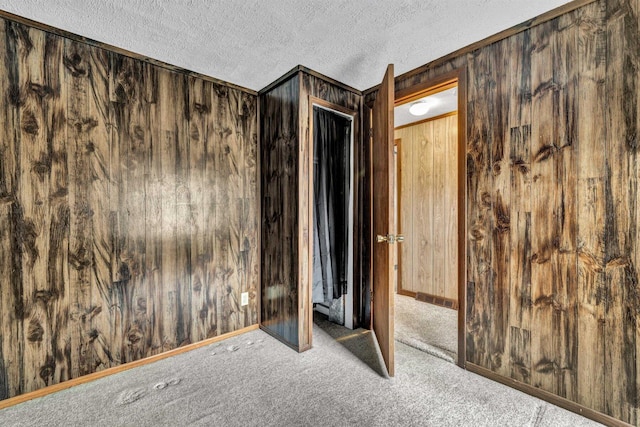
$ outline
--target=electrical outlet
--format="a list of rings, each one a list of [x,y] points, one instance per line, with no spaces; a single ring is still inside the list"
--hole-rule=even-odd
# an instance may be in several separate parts
[[[245,292],[241,293],[241,306],[245,306],[248,305],[249,301],[249,296],[248,292]]]

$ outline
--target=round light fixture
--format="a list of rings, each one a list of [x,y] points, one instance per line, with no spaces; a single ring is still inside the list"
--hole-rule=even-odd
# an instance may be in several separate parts
[[[410,115],[411,114],[415,116],[421,116],[426,115],[430,108],[430,104],[423,100],[412,103],[409,108]]]

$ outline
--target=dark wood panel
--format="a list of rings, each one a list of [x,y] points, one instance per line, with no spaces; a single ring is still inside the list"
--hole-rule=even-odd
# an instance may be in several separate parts
[[[313,72],[296,68],[259,93],[260,104],[262,204],[261,262],[262,280],[261,323],[263,328],[299,351],[305,351],[311,347],[312,336],[311,271],[312,248],[311,183],[309,178],[311,169],[310,110],[309,97],[314,97],[335,105],[342,110],[355,112],[354,137],[358,142],[360,127],[358,113],[361,103],[361,95]]]
[[[2,133],[0,144],[0,331],[0,398],[5,399],[156,354],[257,323],[258,252],[257,243],[257,97],[234,88],[178,73],[96,47],[8,21],[1,21],[0,66],[6,78],[0,82]],[[248,306],[240,306],[241,292],[254,292]]]
[[[312,206],[313,186],[311,156],[313,145],[311,128],[312,112],[313,106],[309,104],[310,97],[325,101],[327,106],[340,109],[344,112],[353,116],[353,127],[354,151],[358,151],[360,138],[359,112],[361,100],[361,95],[334,81],[325,79],[306,68],[299,76],[300,82],[300,145],[299,196],[300,228],[299,259],[300,295],[305,297],[301,306],[301,319],[306,319],[300,324],[301,332],[301,346],[310,347],[312,335],[312,314],[313,308],[311,303],[312,281],[312,258],[313,254],[312,235]],[[354,274],[354,284],[360,284],[360,275]],[[362,186],[363,182],[355,179],[355,187]],[[354,252],[354,260],[360,257],[360,252]],[[356,309],[353,314],[355,318],[359,317]],[[358,240],[358,236],[354,234],[354,241]]]
[[[133,58],[146,63],[156,68],[162,68],[194,78],[199,80],[211,82],[217,85],[227,86],[232,89],[241,91],[249,95],[257,95],[256,91],[228,82],[209,76],[192,71],[134,52],[76,34],[39,22],[1,10],[0,11],[0,18],[9,21],[19,23],[31,28],[39,30],[90,46],[99,48],[115,54],[118,56],[124,56],[129,58]]]
[[[612,0],[606,2],[607,25],[605,93],[606,97],[605,123],[607,132],[605,140],[605,194],[604,227],[605,315],[605,365],[604,378],[616,378],[615,382],[605,380],[605,407],[610,415],[636,425],[640,423],[639,414],[640,410],[639,381],[637,360],[638,340],[637,316],[640,311],[640,294],[637,265],[638,248],[638,155],[639,133],[638,110],[640,34],[638,30],[639,4],[638,0]]]
[[[289,344],[298,350],[299,342],[298,283],[298,238],[299,226],[298,222],[299,106],[299,79],[297,74],[274,89],[259,95],[260,108],[261,186],[262,197],[261,224],[262,228],[261,237],[261,325],[269,331],[283,338]]]
[[[632,0],[588,2],[495,43],[479,47],[465,56],[452,56],[400,77],[395,86],[405,94],[450,71],[453,64],[467,65],[468,90],[467,95],[467,230],[467,360],[496,374],[520,382],[632,424],[638,424],[639,400],[637,314],[640,309],[638,294],[638,258],[637,137],[640,126],[638,103],[639,1]],[[375,90],[367,93],[366,101],[376,98]]]
[[[468,103],[467,110],[468,118],[467,141],[467,205],[468,242],[467,246],[468,260],[467,275],[468,279],[467,294],[467,361],[483,366],[494,366],[491,361],[489,327],[494,312],[486,309],[490,304],[490,291],[493,285],[492,254],[493,205],[492,200],[493,176],[491,172],[491,144],[489,139],[493,136],[490,118],[494,111],[489,106],[494,98],[492,94],[496,85],[495,76],[488,71],[498,65],[492,63],[491,51],[483,50],[469,57],[468,72],[471,76],[479,76],[470,80],[468,87]]]

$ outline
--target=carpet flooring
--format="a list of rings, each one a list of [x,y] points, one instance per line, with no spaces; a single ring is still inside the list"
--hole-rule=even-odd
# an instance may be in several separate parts
[[[374,348],[372,332],[338,327],[319,317],[313,331],[313,348],[300,355],[262,331],[257,330],[182,354],[68,389],[0,411],[0,426],[348,426],[594,426],[594,422],[502,385],[466,371],[453,364],[401,343],[396,344],[396,377],[387,379],[381,374],[380,359]]]
[[[457,323],[458,311],[419,301],[407,296],[396,294],[395,299],[395,340],[453,363],[457,361],[458,332]]]

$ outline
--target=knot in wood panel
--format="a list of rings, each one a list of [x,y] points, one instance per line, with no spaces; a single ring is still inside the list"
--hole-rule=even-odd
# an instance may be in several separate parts
[[[39,124],[37,119],[34,113],[30,110],[25,110],[22,114],[21,123],[21,127],[24,132],[31,135],[38,135],[39,131]]]
[[[46,85],[42,85],[37,83],[29,82],[29,90],[35,93],[36,95],[41,101],[49,98],[53,96],[54,92],[52,88]]]
[[[72,54],[74,55],[68,56],[63,57],[63,63],[65,67],[70,71],[73,77],[78,77],[87,75],[87,69],[83,62],[81,56],[77,53]]]

